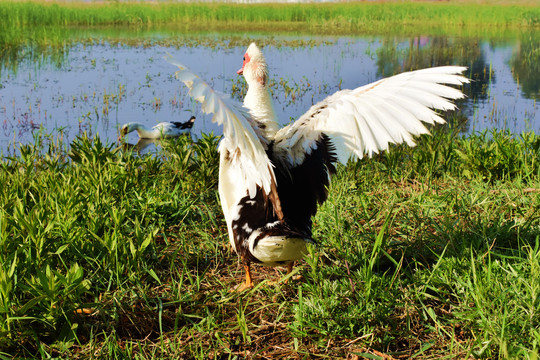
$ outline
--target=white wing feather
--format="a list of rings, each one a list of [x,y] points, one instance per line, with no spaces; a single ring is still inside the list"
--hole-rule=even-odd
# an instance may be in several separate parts
[[[270,194],[272,181],[275,181],[272,166],[267,156],[260,138],[254,130],[248,110],[238,103],[224,95],[216,92],[204,81],[183,65],[169,55],[166,60],[180,69],[176,73],[177,79],[181,80],[189,89],[190,96],[202,104],[201,108],[204,113],[209,114],[213,113],[212,121],[223,126],[224,138],[220,146],[220,151],[229,151],[233,163],[241,169],[250,197],[255,197],[257,186],[262,187],[266,194]]]
[[[455,66],[444,66],[403,73],[355,89],[339,91],[314,106],[294,123],[283,128],[276,134],[274,151],[279,152],[282,159],[288,162],[288,166],[298,166],[310,152],[323,132],[328,135],[336,148],[336,154],[340,162],[345,163],[352,157],[361,158],[366,154],[371,157],[373,153],[388,149],[389,144],[406,142],[409,146],[414,146],[413,136],[429,133],[424,124],[444,123],[443,119],[433,110],[453,110],[457,107],[450,100],[464,98],[463,94],[460,90],[441,84],[461,85],[470,81],[461,75],[467,68]]]

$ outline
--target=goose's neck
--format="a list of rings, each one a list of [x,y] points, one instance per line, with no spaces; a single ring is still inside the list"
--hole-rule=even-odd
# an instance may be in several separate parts
[[[269,91],[266,87],[259,84],[249,85],[248,90],[244,99],[244,106],[249,109],[251,114],[256,122],[258,123],[263,135],[268,139],[273,139],[278,129],[277,119],[273,105],[272,99]]]

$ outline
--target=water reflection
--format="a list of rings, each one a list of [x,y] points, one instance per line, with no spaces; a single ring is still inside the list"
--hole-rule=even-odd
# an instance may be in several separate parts
[[[540,41],[532,35],[522,37],[515,47],[513,49],[513,54],[510,62],[515,81],[520,84],[522,95],[529,99],[537,99],[540,95]]]
[[[195,138],[202,132],[221,132],[189,97],[185,88],[173,76],[175,68],[162,59],[165,53],[169,52],[207,80],[218,90],[241,99],[245,90],[245,82],[236,73],[249,40],[236,37],[229,42],[222,36],[213,43],[206,38],[197,46],[197,38],[190,39],[189,45],[169,46],[165,44],[140,43],[133,45],[94,43],[82,43],[58,50],[61,54],[48,61],[47,54],[33,53],[17,58],[15,65],[11,56],[1,58],[0,89],[0,152],[10,153],[10,143],[32,141],[32,129],[39,128],[46,132],[62,131],[68,141],[85,131],[91,135],[99,134],[103,141],[115,142],[120,124],[137,120],[150,127],[162,121],[182,121],[194,114],[198,119],[192,132]],[[468,98],[460,103],[461,113],[456,116],[464,120],[464,132],[493,127],[506,127],[516,132],[527,130],[540,131],[540,115],[536,101],[539,95],[540,80],[538,36],[528,35],[523,38],[498,42],[473,39],[419,36],[410,38],[388,37],[351,38],[347,37],[258,37],[257,42],[266,45],[263,50],[270,65],[272,90],[278,116],[284,124],[300,116],[314,103],[342,88],[354,88],[399,72],[439,65],[458,64],[470,67],[467,74],[475,81],[464,89]],[[128,141],[134,145],[137,141],[135,135]],[[142,143],[137,147],[148,148],[148,144]]]
[[[453,39],[442,37],[424,37],[413,37],[405,42],[398,39],[384,39],[381,46],[377,52],[377,58],[378,74],[382,77],[396,74],[402,72],[437,66],[452,65],[460,65],[469,67],[466,75],[474,81],[468,86],[464,90],[469,99],[485,100],[488,96],[485,90],[489,81],[495,81],[494,74],[486,63],[484,54],[477,41],[468,39]]]

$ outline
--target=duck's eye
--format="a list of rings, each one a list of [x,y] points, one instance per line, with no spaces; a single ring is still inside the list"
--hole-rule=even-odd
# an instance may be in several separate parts
[[[245,55],[243,58],[243,61],[245,61]]]

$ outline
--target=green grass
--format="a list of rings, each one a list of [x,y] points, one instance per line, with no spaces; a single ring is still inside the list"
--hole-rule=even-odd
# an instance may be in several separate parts
[[[171,3],[149,4],[116,2],[94,3],[69,3],[13,2],[4,0],[0,2],[0,16],[3,20],[3,28],[61,27],[78,26],[85,27],[131,25],[152,27],[167,24],[174,24],[179,27],[205,29],[209,28],[234,29],[240,28],[276,30],[276,26],[284,30],[300,25],[308,30],[318,29],[352,32],[363,32],[377,30],[387,32],[389,27],[420,27],[424,29],[435,28],[497,28],[501,27],[532,28],[540,26],[540,8],[531,5],[513,6],[499,5],[422,3],[412,2],[402,3],[288,4],[266,4],[182,3]]]
[[[164,2],[157,4],[134,2],[62,2],[14,1],[0,0],[0,72],[6,69],[15,70],[22,59],[37,61],[52,61],[60,65],[73,43],[92,44],[103,41],[113,44],[117,43],[140,46],[158,45],[167,46],[186,46],[207,43],[211,46],[246,46],[246,34],[283,34],[306,35],[304,42],[314,41],[312,35],[413,36],[439,36],[471,39],[475,42],[479,38],[497,42],[518,38],[536,45],[540,30],[540,8],[528,2],[524,5],[508,0],[494,5],[454,2],[447,3],[435,2],[349,3],[317,4],[248,4],[202,3],[174,3]],[[282,44],[284,39],[276,40],[266,36],[267,41]],[[222,36],[215,36],[218,31]],[[530,56],[535,57],[534,50]]]
[[[314,233],[320,244],[297,266],[289,283],[269,284],[280,279],[284,271],[255,267],[256,288],[243,294],[229,291],[243,279],[243,269],[229,245],[217,194],[217,139],[209,136],[193,143],[187,137],[171,142],[156,156],[139,156],[128,150],[81,137],[67,148],[61,141],[42,135],[36,137],[36,145],[20,147],[20,157],[0,161],[0,346],[0,357],[181,359],[238,358],[346,358],[355,355],[378,359],[388,354],[395,358],[539,358],[540,330],[540,137],[532,133],[517,135],[496,131],[464,137],[440,128],[432,136],[420,138],[418,147],[394,146],[390,152],[339,167],[328,199],[314,219]]]

